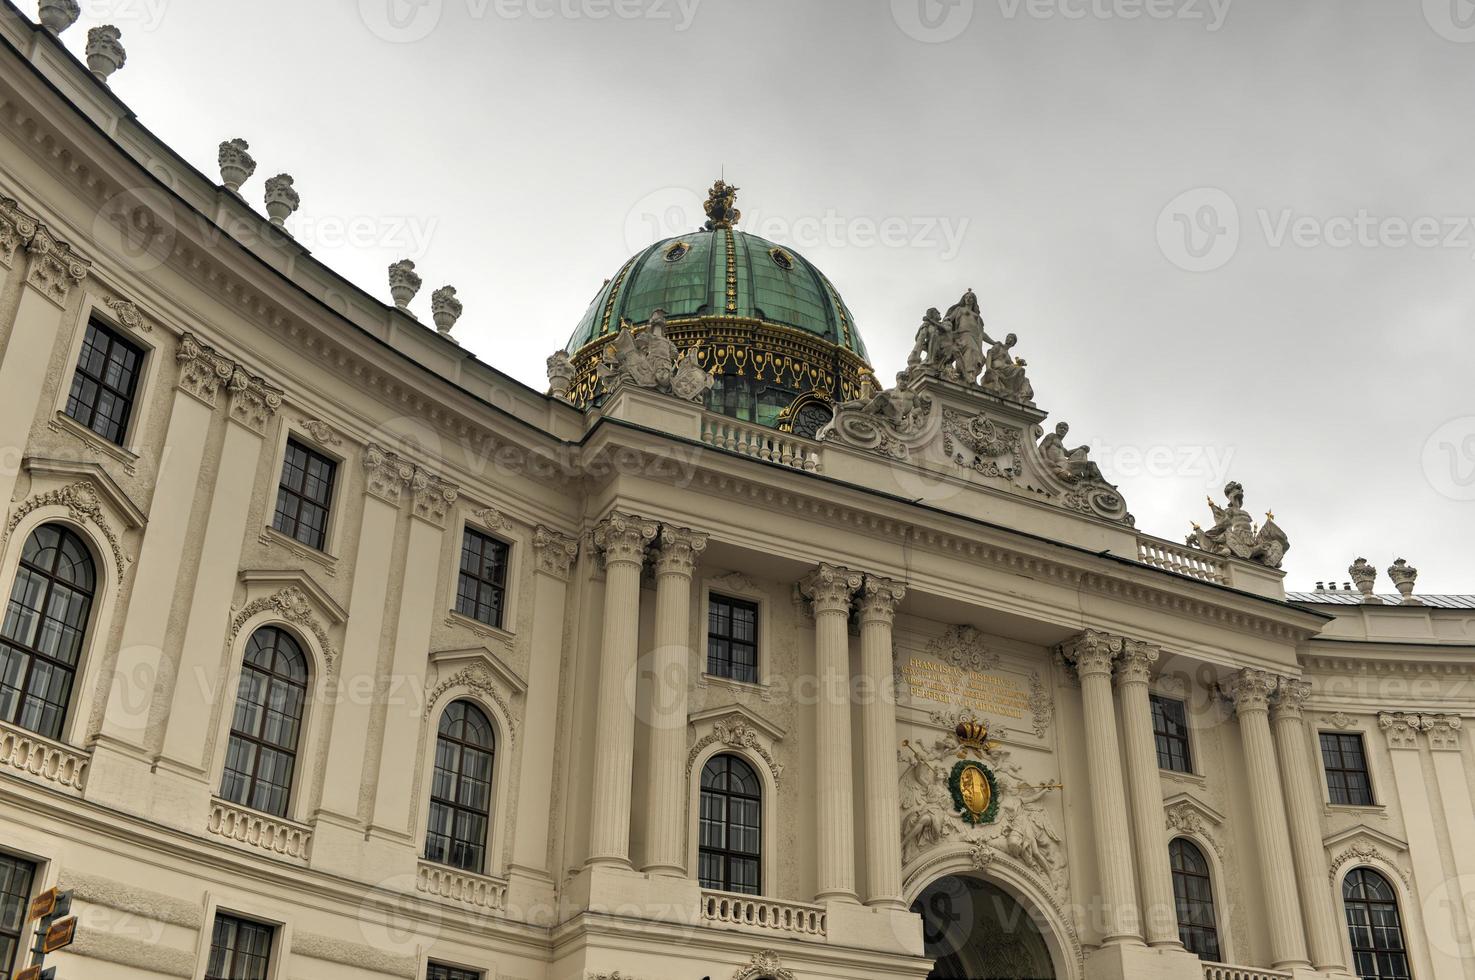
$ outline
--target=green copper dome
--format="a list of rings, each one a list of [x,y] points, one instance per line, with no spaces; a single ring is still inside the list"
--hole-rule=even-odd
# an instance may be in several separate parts
[[[737,229],[717,227],[659,241],[636,254],[601,288],[570,339],[566,349],[572,355],[596,339],[617,334],[623,321],[638,325],[648,321],[653,310],[663,309],[671,320],[704,317],[741,318],[789,327],[807,332],[868,361],[867,354],[849,310],[828,278],[798,253]]]

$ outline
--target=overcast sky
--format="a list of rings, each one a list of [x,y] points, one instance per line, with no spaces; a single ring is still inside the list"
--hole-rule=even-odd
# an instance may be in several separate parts
[[[922,312],[975,287],[992,334],[1016,332],[1041,406],[1088,443],[1147,531],[1178,541],[1229,477],[1243,482],[1256,517],[1270,507],[1292,540],[1287,587],[1307,589],[1365,555],[1382,571],[1398,556],[1421,568],[1420,592],[1475,592],[1475,244],[1474,9],[1468,0],[1304,0],[277,0],[83,0],[84,20],[63,37],[79,52],[88,26],[110,21],[122,28],[129,61],[112,83],[142,121],[210,176],[220,139],[246,137],[260,167],[243,192],[258,206],[265,176],[291,172],[304,203],[288,224],[322,260],[386,300],[386,264],[411,256],[427,281],[415,306],[427,322],[430,290],[452,282],[467,307],[456,336],[486,361],[541,389],[546,355],[563,344],[597,289],[637,247],[697,225],[701,193],[722,170],[739,187],[745,228],[799,249],[828,274],[849,303],[883,380],[901,368]]]

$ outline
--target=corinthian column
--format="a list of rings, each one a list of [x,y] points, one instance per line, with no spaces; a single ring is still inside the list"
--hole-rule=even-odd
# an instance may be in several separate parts
[[[860,587],[863,576],[848,569],[822,564],[800,583],[801,592],[810,599],[815,620],[818,699],[816,710],[816,755],[818,870],[818,899],[858,903],[855,888],[851,719],[848,663],[849,659],[847,623],[851,595]]]
[[[1103,945],[1141,942],[1123,776],[1112,691],[1113,664],[1122,647],[1122,639],[1089,628],[1059,647],[1063,660],[1075,669],[1081,683],[1088,770],[1090,774],[1090,801],[1103,905]]]
[[[892,629],[897,606],[905,594],[905,588],[892,580],[866,575],[860,600],[861,647],[862,672],[868,683],[870,698],[863,710],[863,761],[865,777],[865,838],[867,861],[867,905],[906,909],[902,896],[899,812],[899,787],[896,770],[896,723]]]
[[[1258,846],[1260,870],[1266,893],[1266,917],[1269,923],[1273,965],[1278,971],[1309,967],[1300,915],[1300,904],[1287,828],[1285,803],[1268,718],[1269,699],[1276,686],[1276,678],[1262,669],[1243,669],[1226,688],[1238,714],[1249,782],[1248,794]]]
[[[1321,781],[1308,752],[1302,711],[1311,689],[1309,682],[1282,678],[1279,683],[1276,700],[1271,710],[1272,725],[1281,766],[1298,892],[1304,910],[1307,938],[1312,962],[1318,970],[1337,973],[1345,972],[1342,951],[1342,936],[1326,875],[1325,853],[1320,830],[1318,789]]]
[[[1143,922],[1147,942],[1153,946],[1181,947],[1171,875],[1161,785],[1148,689],[1151,667],[1159,658],[1159,648],[1127,638],[1116,667],[1116,676],[1121,702],[1122,725],[1134,835],[1137,847],[1137,869],[1143,904]]]
[[[685,765],[687,748],[687,693],[689,688],[691,587],[694,567],[708,540],[706,535],[663,524],[655,564],[657,591],[656,600],[655,647],[650,661],[653,678],[647,826],[647,873],[685,876],[685,839],[688,791]]]
[[[590,865],[629,867],[629,834],[635,724],[633,690],[627,696],[627,685],[632,683],[637,657],[641,570],[646,546],[656,537],[656,523],[616,512],[595,528],[594,543],[604,557],[606,576],[595,739],[595,770],[591,819]]]

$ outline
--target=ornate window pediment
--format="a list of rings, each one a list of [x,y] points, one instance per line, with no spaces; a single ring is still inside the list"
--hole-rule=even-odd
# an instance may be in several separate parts
[[[430,667],[435,683],[426,697],[426,717],[433,714],[453,690],[466,689],[482,696],[498,707],[507,723],[509,739],[515,743],[518,731],[518,716],[512,709],[512,701],[524,695],[527,689],[527,682],[488,647],[469,648],[434,652],[430,656]]]
[[[1403,864],[1409,850],[1406,842],[1368,827],[1358,826],[1325,838],[1324,842],[1329,858],[1329,877],[1334,883],[1343,871],[1358,864],[1370,864],[1390,871],[1400,879],[1405,888],[1409,887],[1412,879]]]
[[[247,592],[242,605],[231,610],[230,635],[234,639],[254,616],[265,613],[301,628],[315,639],[325,659],[327,674],[336,673],[339,653],[333,643],[329,630],[346,622],[346,611],[302,570],[296,569],[244,570],[239,577]]]
[[[1187,793],[1179,793],[1165,800],[1164,807],[1167,828],[1170,834],[1175,833],[1197,838],[1209,844],[1222,860],[1224,853],[1222,833],[1225,818],[1218,811]]]
[[[12,509],[5,531],[6,539],[28,515],[43,508],[57,506],[65,508],[74,521],[94,527],[107,541],[119,581],[134,558],[124,551],[121,538],[124,533],[141,528],[146,524],[146,515],[98,463],[29,457],[22,464],[31,477],[30,494]]]
[[[731,704],[694,714],[689,717],[689,726],[694,736],[687,762],[688,777],[704,750],[715,744],[752,751],[768,768],[776,784],[780,781],[784,768],[774,757],[774,746],[786,736],[783,730],[743,705]]]

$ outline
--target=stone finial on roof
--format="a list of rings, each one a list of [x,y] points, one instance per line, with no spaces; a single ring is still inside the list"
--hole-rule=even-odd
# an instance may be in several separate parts
[[[462,314],[464,305],[456,298],[456,288],[448,285],[435,290],[432,295],[432,313],[435,324],[440,333],[450,339],[450,332]]]
[[[1348,570],[1349,574],[1362,595],[1360,600],[1366,604],[1381,604],[1383,600],[1374,594],[1374,587],[1377,573],[1375,568],[1364,558],[1358,557]]]
[[[569,394],[575,373],[575,369],[570,356],[565,350],[559,350],[547,358],[547,372],[550,386],[549,393],[552,397],[566,402],[570,401]]]
[[[1394,585],[1402,596],[1401,605],[1423,605],[1422,601],[1412,595],[1419,569],[1408,564],[1405,559],[1399,557],[1387,571]]]
[[[218,159],[223,185],[232,192],[238,192],[242,184],[252,176],[256,168],[256,162],[248,151],[249,145],[245,139],[237,138],[222,142],[219,146]]]
[[[410,313],[408,306],[420,289],[424,280],[415,272],[415,263],[407,258],[391,264],[388,268],[388,275],[390,291],[397,308],[406,313]]]
[[[88,67],[97,78],[106,82],[111,75],[123,67],[126,62],[126,53],[121,43],[121,31],[114,25],[103,25],[89,30],[85,51]]]
[[[293,187],[293,178],[286,174],[280,174],[267,180],[265,186],[265,205],[271,223],[278,226],[284,226],[285,219],[300,207],[300,197]]]
[[[55,34],[59,34],[74,24],[80,16],[80,5],[78,0],[41,0],[39,7],[39,20],[45,28]]]

